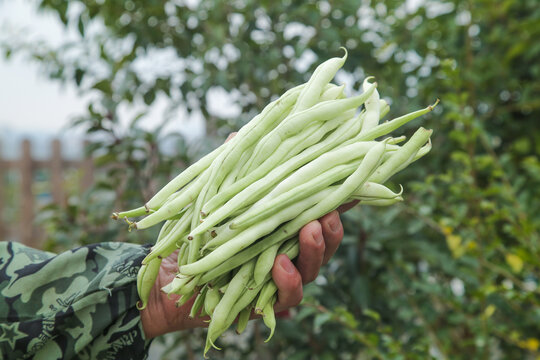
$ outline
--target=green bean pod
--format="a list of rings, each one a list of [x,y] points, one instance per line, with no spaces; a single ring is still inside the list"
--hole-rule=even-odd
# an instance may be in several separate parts
[[[163,286],[161,290],[169,295],[177,293],[177,292],[193,279],[193,277],[191,276],[184,276],[180,274],[177,274],[170,283]]]
[[[360,200],[366,200],[389,199],[393,199],[402,195],[403,191],[402,186],[399,193],[394,192],[387,187],[383,185],[376,183],[367,181],[355,194],[353,194],[352,198]]]
[[[264,342],[268,342],[273,336],[275,330],[276,324],[275,314],[274,311],[273,307],[276,301],[276,296],[274,295],[271,300],[265,306],[262,311],[263,319],[264,324],[270,329],[270,333],[268,337]]]
[[[262,162],[267,154],[272,152],[272,149],[276,148],[283,140],[303,130],[307,123],[318,121],[326,121],[335,117],[336,115],[361,106],[376,88],[377,83],[373,83],[367,91],[360,95],[343,99],[334,100],[322,102],[317,104],[312,107],[292,115],[283,121],[281,126],[274,129],[258,143],[254,151],[255,163],[257,165]]]
[[[250,319],[251,312],[252,308],[253,307],[249,306],[241,310],[238,316],[238,319],[236,331],[237,334],[240,334],[244,332]]]
[[[208,315],[212,317],[213,314],[216,307],[221,299],[221,293],[220,293],[218,288],[217,288],[211,287],[213,288],[208,288],[205,299],[204,306],[205,310]]]
[[[200,278],[200,275],[196,275],[198,276],[193,277],[190,281],[184,284],[175,291],[173,292],[176,294],[180,295],[184,295],[192,293],[197,291],[196,287]]]
[[[176,250],[177,246],[177,242],[183,238],[187,239],[187,231],[189,227],[190,223],[189,217],[192,212],[192,209],[186,212],[184,218],[178,221],[164,238],[160,242],[155,244],[152,248],[151,252],[144,258],[142,262],[143,264],[147,263],[153,259],[159,257],[163,258],[169,255]]]
[[[193,319],[193,318],[197,317],[197,315],[201,309],[203,309],[206,293],[208,289],[207,285],[201,289],[201,290],[197,296],[191,308],[190,312],[189,317]]]
[[[231,309],[246,287],[252,274],[255,263],[254,261],[249,261],[243,265],[238,272],[229,283],[226,291],[214,310],[208,330],[204,353],[205,355],[211,346],[215,347],[214,342],[224,330],[222,330],[226,325],[227,317]]]
[[[401,201],[403,201],[403,197],[399,196],[392,199],[375,199],[361,200],[360,203],[361,205],[376,206],[388,206],[393,205]]]
[[[137,308],[140,310],[144,309],[147,305],[150,293],[152,289],[158,275],[162,259],[156,258],[147,264],[143,269],[142,265],[140,269],[141,274],[140,275],[141,279],[138,283],[138,292],[140,300],[137,304]]]
[[[180,267],[179,272],[186,275],[193,275],[203,273],[220,264],[228,259],[235,254],[249,246],[259,238],[271,232],[282,223],[293,218],[301,211],[308,207],[312,206],[323,198],[328,195],[329,189],[324,190],[298,202],[282,210],[265,221],[254,226],[246,229],[238,235],[220,246],[209,254],[193,263],[187,264]]]
[[[413,135],[406,144],[405,144],[398,150],[393,153],[390,158],[381,165],[369,179],[370,182],[383,183],[391,176],[395,173],[398,168],[419,150],[428,140],[432,133],[432,130],[427,130],[421,127]]]
[[[268,216],[290,205],[295,202],[304,198],[315,192],[318,192],[353,173],[358,166],[358,162],[352,162],[335,166],[313,177],[308,182],[302,179],[309,179],[309,177],[298,178],[298,181],[303,181],[300,185],[293,187],[289,190],[276,195],[266,201],[260,202],[256,204],[246,212],[234,219],[230,225],[231,229],[242,229],[264,220]]]
[[[432,111],[436,107],[439,102],[438,98],[435,103],[423,109],[407,114],[386,122],[380,124],[375,127],[370,129],[363,133],[360,134],[342,144],[345,146],[351,143],[359,141],[369,141],[388,134],[389,133],[404,125],[413,120],[423,115]]]
[[[266,305],[276,293],[278,289],[274,281],[271,279],[265,283],[262,288],[258,296],[257,301],[255,307],[255,314],[262,314],[263,309]]]
[[[186,304],[196,293],[196,291],[194,290],[190,292],[183,295],[178,299],[176,303],[176,307],[180,307]]]
[[[187,263],[187,253],[189,249],[189,246],[187,242],[183,242],[180,247],[179,249],[177,261],[179,267]]]
[[[207,182],[211,173],[207,170],[195,179],[192,183],[188,184],[189,190],[182,193],[182,195],[172,201],[155,212],[144,218],[136,223],[136,229],[145,229],[170,218],[181,212],[183,208],[194,201],[203,187]]]
[[[378,124],[380,117],[380,100],[378,91],[375,89],[366,101],[364,105],[366,109],[366,112],[362,126],[360,134],[364,133],[368,130],[374,128]],[[370,84],[368,81],[374,77],[369,77],[364,80],[363,85],[363,90],[365,91],[369,88]]]
[[[253,277],[255,284],[259,285],[263,282],[265,277],[271,270],[275,260],[276,255],[279,249],[280,244],[276,244],[263,251],[258,257],[254,270],[254,274]]]
[[[319,99],[324,85],[328,84],[338,71],[343,65],[347,58],[347,52],[345,48],[341,48],[346,52],[342,58],[333,58],[324,62],[317,67],[300,94],[296,103],[291,113],[296,113],[314,106]]]
[[[149,209],[144,206],[142,206],[137,208],[121,212],[114,212],[111,216],[112,219],[115,220],[141,216],[146,215],[150,212]]]

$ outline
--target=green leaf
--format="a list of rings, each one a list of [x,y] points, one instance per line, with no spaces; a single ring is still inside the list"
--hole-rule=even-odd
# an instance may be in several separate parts
[[[75,81],[78,87],[81,83],[85,73],[85,71],[79,68],[78,67],[75,71]]]
[[[143,95],[143,98],[146,105],[151,105],[154,101],[156,97],[156,94],[154,90],[150,90]]]
[[[94,89],[98,90],[102,92],[106,95],[111,95],[112,93],[111,83],[108,79],[104,79],[95,83],[92,87]]]
[[[315,316],[313,324],[314,326],[314,331],[320,331],[320,328],[333,317],[331,313],[320,313]]]

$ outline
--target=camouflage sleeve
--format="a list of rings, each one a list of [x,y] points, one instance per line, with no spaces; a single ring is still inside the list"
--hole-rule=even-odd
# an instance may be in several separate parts
[[[145,340],[139,313],[135,305],[138,300],[136,288],[136,276],[142,260],[148,251],[147,247],[123,243],[103,243],[82,247],[57,255],[26,247],[18,243],[0,242],[0,350],[1,358],[16,359],[144,359],[151,341]]]

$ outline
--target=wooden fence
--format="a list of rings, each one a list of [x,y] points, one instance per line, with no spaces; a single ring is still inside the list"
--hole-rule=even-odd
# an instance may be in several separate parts
[[[36,171],[42,169],[48,170],[49,176],[49,189],[52,201],[60,206],[65,206],[67,197],[64,178],[65,171],[73,167],[81,170],[80,185],[81,192],[86,189],[93,183],[93,160],[88,158],[78,161],[70,161],[63,159],[61,143],[58,139],[51,142],[51,156],[49,160],[36,160],[32,158],[31,143],[28,139],[21,142],[21,157],[16,160],[7,160],[3,159],[0,152],[0,240],[12,238],[32,247],[40,247],[42,234],[34,223],[36,206],[36,195],[34,191],[34,184]],[[6,224],[3,216],[6,204],[5,182],[7,173],[13,171],[18,172],[17,201],[19,206],[18,217],[15,221]]]

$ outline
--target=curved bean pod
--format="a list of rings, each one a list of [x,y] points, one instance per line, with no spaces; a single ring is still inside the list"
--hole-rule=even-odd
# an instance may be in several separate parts
[[[263,309],[262,311],[264,324],[270,329],[270,333],[268,337],[264,342],[268,342],[273,336],[275,330],[276,324],[275,314],[274,311],[273,307],[276,301],[276,296],[274,295],[271,300],[266,305]]]
[[[383,185],[376,183],[367,181],[351,198],[360,200],[381,199],[393,199],[399,196],[403,193],[403,189],[401,186],[401,191],[398,193],[393,192],[387,187]]]
[[[265,283],[262,288],[259,294],[255,307],[255,313],[258,314],[262,314],[263,310],[263,309],[266,305],[276,293],[278,289],[276,283],[271,279]]]
[[[238,319],[236,331],[237,334],[240,334],[245,330],[250,319],[251,311],[252,308],[249,306],[241,310],[238,316]]]
[[[205,286],[201,289],[201,290],[199,294],[197,296],[191,308],[189,316],[191,318],[195,318],[201,309],[203,309],[206,293],[209,287]]]
[[[274,264],[275,258],[279,249],[279,244],[275,244],[262,252],[258,257],[254,270],[253,278],[256,285],[260,285],[268,274]]]
[[[220,293],[218,288],[208,288],[205,299],[204,306],[205,310],[208,315],[212,317],[213,314],[216,307],[221,299],[221,293]]]
[[[324,62],[317,67],[302,91],[293,109],[292,113],[300,112],[313,106],[319,99],[324,85],[328,84],[338,71],[343,65],[347,57],[347,52],[344,47],[345,55],[341,58],[332,58]]]
[[[140,310],[144,309],[147,305],[149,296],[156,279],[158,275],[162,259],[156,258],[147,264],[147,267],[143,271],[140,283],[138,287],[138,291],[140,300],[137,304],[137,308]]]
[[[405,162],[419,150],[428,140],[432,133],[432,130],[427,130],[421,126],[413,135],[406,144],[405,144],[398,150],[393,153],[390,158],[381,165],[369,179],[370,182],[384,183],[390,176],[394,174],[401,164]]]
[[[401,196],[397,197],[392,199],[377,199],[361,200],[360,203],[361,205],[376,206],[389,206],[397,203],[404,200]]]
[[[378,90],[377,92],[376,88],[366,101],[364,105],[366,109],[366,112],[362,127],[360,134],[364,133],[368,130],[375,127],[378,123],[380,118],[380,100]],[[367,77],[363,83],[363,88],[365,92],[370,86],[369,80],[374,78],[372,77]]]

